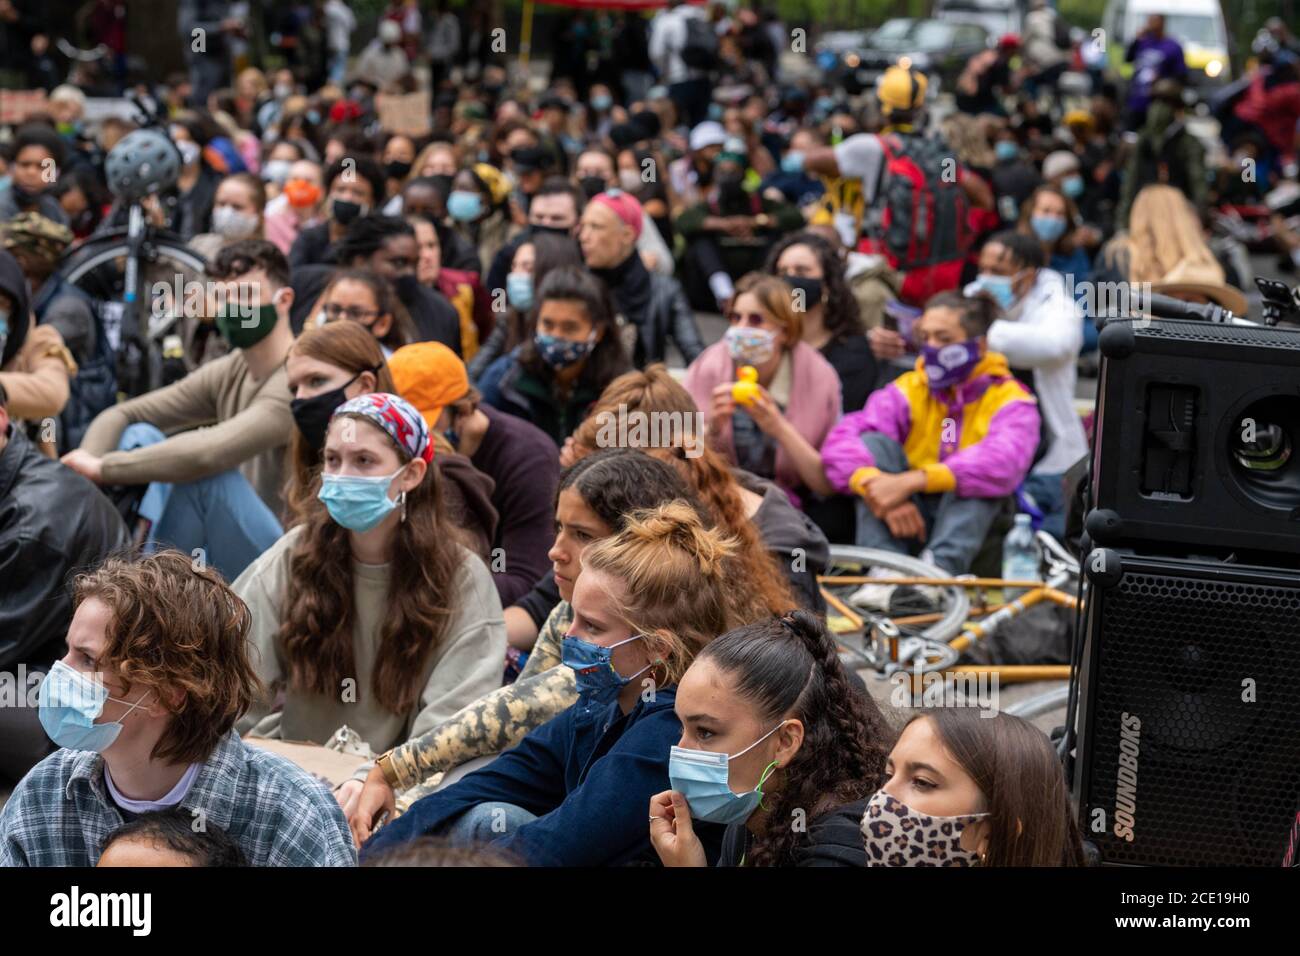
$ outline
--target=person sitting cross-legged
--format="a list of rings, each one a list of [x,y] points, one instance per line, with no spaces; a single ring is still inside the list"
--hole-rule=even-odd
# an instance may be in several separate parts
[[[1004,356],[988,350],[986,336],[996,308],[990,298],[943,293],[932,298],[914,330],[923,353],[915,368],[870,396],[864,409],[844,417],[829,433],[821,449],[827,479],[838,490],[859,495],[856,544],[905,554],[923,548],[922,556],[951,574],[967,573],[1006,496],[1011,495],[1026,477],[1038,442],[1040,420],[1035,399],[1011,374]],[[881,586],[869,585],[854,598],[865,604],[887,603],[888,595]]]

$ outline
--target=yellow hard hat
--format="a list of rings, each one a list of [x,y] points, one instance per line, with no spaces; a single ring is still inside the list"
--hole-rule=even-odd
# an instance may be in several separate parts
[[[901,65],[891,66],[881,75],[876,92],[882,106],[889,110],[912,110],[921,106],[925,100],[928,83],[926,76],[914,67]]]

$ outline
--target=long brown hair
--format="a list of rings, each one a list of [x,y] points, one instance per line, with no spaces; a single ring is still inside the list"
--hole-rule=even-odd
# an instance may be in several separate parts
[[[911,719],[928,718],[950,756],[971,776],[987,801],[990,829],[987,856],[981,861],[984,866],[1078,866],[1084,863],[1080,835],[1060,760],[1046,735],[1019,717],[971,708],[934,708]]]
[[[406,517],[394,529],[389,565],[391,569],[387,609],[380,633],[371,687],[379,703],[395,714],[407,713],[417,705],[424,665],[446,634],[450,620],[460,608],[459,572],[465,557],[443,507],[439,469],[431,464],[420,484],[406,494]],[[288,666],[290,686],[300,691],[337,696],[343,680],[357,674],[353,652],[354,588],[349,532],[331,518],[325,506],[312,494],[304,503],[301,535],[293,551],[283,619],[277,639]],[[380,430],[367,418],[349,415],[361,426]],[[412,457],[394,443],[399,458],[405,466]]]
[[[745,581],[758,595],[771,614],[782,614],[797,603],[789,584],[754,524],[746,514],[741,488],[724,459],[705,445],[702,433],[694,435],[689,447],[684,447],[690,437],[679,433],[681,441],[673,448],[644,448],[645,452],[670,464],[697,493],[717,524],[741,542],[736,561],[742,565]],[[574,448],[579,455],[598,449],[603,411],[616,415],[621,404],[627,411],[648,414],[667,412],[685,416],[680,421],[697,421],[698,410],[688,391],[674,379],[662,363],[656,363],[641,371],[628,372],[613,380],[602,393],[587,417],[574,433]]]
[[[802,721],[805,739],[792,761],[774,775],[772,802],[745,860],[755,866],[792,866],[800,835],[791,824],[795,809],[803,809],[809,823],[827,811],[870,795],[878,788],[894,737],[892,729],[869,694],[851,685],[834,641],[821,618],[809,611],[793,611],[782,619],[753,624],[728,632],[707,646],[699,656],[710,661],[733,680],[734,693],[753,705],[766,724],[774,725],[788,715]]]
[[[354,376],[366,371],[374,372],[376,379],[375,391],[397,394],[397,390],[377,340],[364,328],[354,322],[330,322],[323,326],[307,325],[288,353],[310,358],[338,368]],[[289,471],[284,491],[286,505],[285,528],[291,528],[302,520],[307,499],[317,493],[321,462],[321,453],[312,449],[296,426],[289,442]]]

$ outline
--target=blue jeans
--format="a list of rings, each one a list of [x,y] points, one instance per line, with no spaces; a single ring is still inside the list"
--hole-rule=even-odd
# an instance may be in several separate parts
[[[927,534],[923,547],[931,553],[935,565],[952,574],[967,574],[1003,504],[1003,499],[961,498],[952,492],[940,494],[919,494],[912,497],[925,522]],[[856,544],[861,547],[877,548],[903,554],[916,554],[923,546],[916,539],[902,540],[894,538],[885,522],[874,515],[861,498],[856,501],[857,517]],[[900,443],[880,433],[866,433],[861,437],[881,472],[902,473],[912,468]]]
[[[454,846],[470,846],[489,843],[514,832],[524,825],[537,819],[536,815],[514,804],[503,802],[486,802],[477,805],[454,818],[441,828],[442,832]]]
[[[1033,499],[1034,503],[1043,514],[1041,529],[1050,533],[1058,539],[1063,541],[1065,536],[1065,504],[1063,486],[1064,473],[1055,474],[1032,474],[1026,478],[1022,489]]]
[[[147,550],[152,551],[160,546],[171,546],[190,554],[201,548],[206,563],[217,568],[228,581],[232,581],[250,564],[282,536],[283,530],[277,518],[239,471],[231,470],[187,483],[151,483],[140,505],[140,515],[152,522]],[[128,425],[119,442],[119,449],[128,450],[161,442],[166,438],[159,429],[147,422]]]

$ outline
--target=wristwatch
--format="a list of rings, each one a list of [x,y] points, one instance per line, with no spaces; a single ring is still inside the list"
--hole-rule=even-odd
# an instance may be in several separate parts
[[[395,769],[392,764],[391,757],[393,752],[391,749],[376,759],[376,765],[380,770],[386,781],[394,790],[399,789],[400,783]]]

